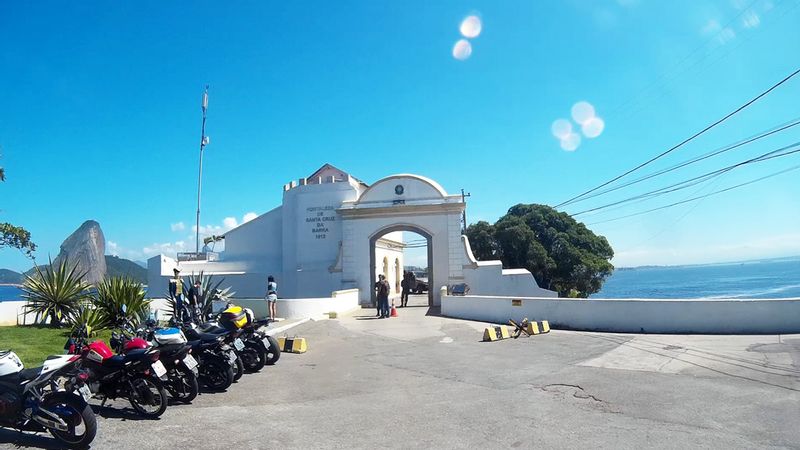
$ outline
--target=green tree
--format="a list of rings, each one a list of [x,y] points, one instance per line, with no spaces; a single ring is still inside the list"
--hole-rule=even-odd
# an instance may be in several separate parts
[[[614,253],[605,237],[597,235],[567,214],[545,205],[531,204],[518,204],[513,207],[493,225],[483,222],[469,226],[466,232],[477,259],[500,259],[505,267],[524,267],[532,273],[541,287],[557,291],[560,296],[586,297],[599,291],[604,281],[613,272],[614,266],[609,262]]]
[[[7,247],[15,248],[20,250],[28,257],[33,259],[33,253],[37,247],[30,239],[30,233],[24,229],[13,225],[9,223],[0,223],[0,249]],[[5,181],[5,175],[4,168],[0,166],[0,182]]]

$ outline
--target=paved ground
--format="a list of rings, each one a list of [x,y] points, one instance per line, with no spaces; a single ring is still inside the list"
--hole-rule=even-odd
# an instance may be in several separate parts
[[[683,336],[606,334],[557,331],[536,338],[480,343],[483,324],[432,316],[426,307],[399,309],[400,318],[373,319],[374,310],[364,310],[338,320],[308,321],[289,331],[308,338],[310,351],[302,355],[284,354],[277,365],[244,377],[226,393],[201,395],[192,405],[170,407],[159,421],[136,420],[127,403],[117,402],[104,411],[94,449],[182,448],[428,448],[586,448],[800,448],[800,336]],[[0,441],[42,447],[53,444],[46,438],[20,438],[19,434],[0,430]]]

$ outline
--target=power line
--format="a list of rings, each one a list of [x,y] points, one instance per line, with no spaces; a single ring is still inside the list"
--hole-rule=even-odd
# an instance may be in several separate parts
[[[648,210],[619,217],[591,223],[587,225],[593,225],[620,220],[652,212],[703,199],[715,195],[755,183],[781,174],[800,169],[800,165],[797,165],[741,184],[740,184],[716,191],[703,195],[666,205]]]
[[[614,206],[643,198],[648,198],[666,194],[687,188],[706,181],[735,169],[749,164],[766,161],[772,159],[789,155],[800,152],[800,149],[789,151],[785,151],[791,148],[800,145],[800,140],[790,145],[771,151],[750,159],[695,177],[639,195],[575,213],[571,216],[576,216]]]
[[[705,133],[751,105],[798,74],[800,70],[799,68],[792,73],[784,78],[780,81],[725,116],[669,149],[625,172],[603,183],[598,186],[569,199],[554,207],[557,208],[584,196],[610,184],[633,172],[638,170],[672,152]]]
[[[654,81],[644,88],[639,91],[627,101],[621,104],[613,110],[610,114],[615,115],[630,105],[633,105],[646,93],[661,85],[666,86],[678,75],[693,68],[718,49],[720,45],[716,47],[689,66],[684,68],[679,68],[681,66],[714,41],[719,39],[722,34],[744,14],[750,11],[758,0],[753,0],[748,6],[744,8],[735,16],[722,26],[717,31],[678,62],[669,70],[663,73]]]
[[[636,184],[641,182],[695,163],[735,149],[764,138],[798,125],[800,125],[800,117],[791,121],[787,122],[734,143],[717,149],[666,168],[619,185],[602,190],[575,200],[563,203],[561,206],[565,206],[583,201]]]

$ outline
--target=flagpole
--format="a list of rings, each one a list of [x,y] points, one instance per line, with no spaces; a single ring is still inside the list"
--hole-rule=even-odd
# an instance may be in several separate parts
[[[197,212],[196,213],[196,250],[195,255],[199,258],[199,242],[200,220],[201,191],[202,185],[202,172],[203,150],[208,141],[207,137],[205,135],[206,112],[208,105],[208,85],[206,85],[205,90],[203,94],[201,107],[202,111],[201,139],[200,144],[199,169],[198,180]]]

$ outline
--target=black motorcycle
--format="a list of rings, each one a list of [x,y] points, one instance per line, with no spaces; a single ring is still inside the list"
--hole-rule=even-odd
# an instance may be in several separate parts
[[[37,432],[48,430],[63,446],[71,448],[86,448],[94,439],[97,429],[96,417],[87,402],[91,395],[84,383],[87,373],[75,370],[78,357],[65,355],[48,358],[42,367],[25,369],[16,354],[10,351],[0,351],[0,427]],[[68,378],[71,386],[67,390],[60,389],[58,379]]]
[[[248,345],[256,346],[260,348],[263,355],[264,361],[262,365],[273,365],[280,359],[281,351],[277,339],[260,330],[269,324],[269,319],[255,321],[250,321],[242,328],[242,332],[240,338]]]
[[[201,346],[206,345],[213,353],[227,361],[232,371],[232,382],[238,381],[244,373],[244,365],[235,347],[236,346],[243,346],[241,340],[237,341],[237,337],[238,333],[219,328],[202,328],[193,323],[184,323],[182,329],[190,343]],[[212,342],[217,346],[211,346]]]
[[[163,383],[165,388],[172,398],[183,403],[189,403],[195,399],[199,393],[198,372],[198,361],[191,355],[192,347],[186,343],[186,339],[181,335],[179,341],[174,343],[165,343],[167,339],[159,339],[162,330],[156,329],[154,323],[148,323],[148,327],[144,327],[136,330],[135,334],[129,329],[112,339],[112,345],[118,353],[126,353],[126,347],[135,336],[146,340],[148,344],[160,352],[160,359],[166,370],[166,379]],[[179,334],[178,329],[173,330]]]

